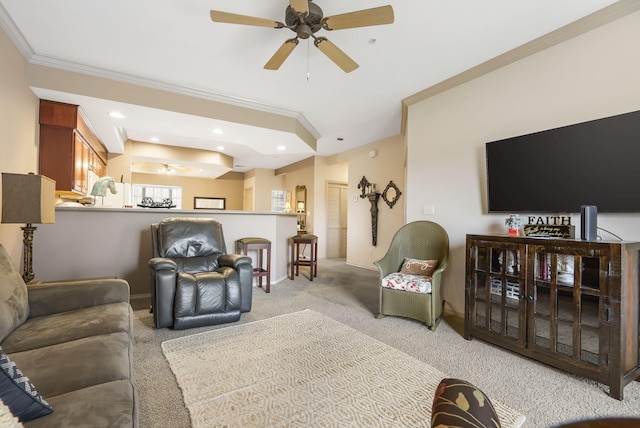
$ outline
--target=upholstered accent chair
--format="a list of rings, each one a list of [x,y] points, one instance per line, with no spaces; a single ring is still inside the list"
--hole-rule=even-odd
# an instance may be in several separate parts
[[[153,256],[148,262],[151,275],[151,310],[153,314],[154,323],[157,328],[170,327],[181,329],[239,321],[242,312],[250,312],[252,303],[253,269],[250,256],[235,254],[227,254],[222,226],[217,220],[209,218],[169,218],[151,225]]]
[[[404,317],[422,321],[432,330],[436,329],[442,316],[444,303],[441,296],[442,275],[448,264],[449,246],[448,234],[442,226],[430,221],[415,221],[405,225],[396,232],[384,257],[374,263],[379,271],[380,285],[379,318],[387,315]]]

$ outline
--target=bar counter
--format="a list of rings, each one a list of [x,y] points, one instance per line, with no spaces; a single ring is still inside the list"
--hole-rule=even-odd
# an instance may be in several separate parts
[[[136,308],[144,307],[150,296],[150,277],[147,263],[152,255],[150,225],[168,217],[200,217],[215,218],[222,224],[227,253],[235,253],[235,240],[245,237],[262,237],[272,241],[271,283],[275,284],[287,277],[288,238],[296,234],[296,217],[294,213],[283,213],[217,210],[182,210],[159,208],[135,208],[57,207],[55,224],[40,224],[35,232],[33,247],[33,262],[36,279],[44,282],[49,281],[104,277],[115,277],[127,280],[131,288],[132,305]],[[249,254],[255,262],[257,253]]]

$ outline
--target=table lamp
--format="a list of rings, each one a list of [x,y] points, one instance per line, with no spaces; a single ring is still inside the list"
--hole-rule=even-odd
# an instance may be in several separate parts
[[[33,268],[33,234],[37,228],[32,224],[50,224],[55,222],[55,181],[47,177],[31,173],[25,174],[2,173],[2,223],[23,223],[27,224],[23,228],[23,280],[28,284],[36,283]]]

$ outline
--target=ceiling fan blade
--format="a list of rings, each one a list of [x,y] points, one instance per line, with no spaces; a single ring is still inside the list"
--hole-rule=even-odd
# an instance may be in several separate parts
[[[348,73],[358,68],[360,66],[329,40],[323,37],[319,37],[314,40],[315,46],[337,65],[345,72]]]
[[[298,44],[298,39],[296,38],[286,40],[276,52],[265,65],[263,69],[272,70],[278,70],[283,63],[288,57],[294,49]]]
[[[322,22],[323,28],[327,30],[335,30],[352,28],[379,25],[394,23],[394,13],[391,5],[385,6],[357,11],[348,13],[331,16],[324,18]]]
[[[299,14],[308,15],[309,11],[309,9],[308,0],[290,0],[290,5],[293,10]]]
[[[281,28],[285,25],[276,21],[267,19],[248,16],[219,11],[211,10],[210,14],[212,21],[216,22],[236,24],[274,28]]]

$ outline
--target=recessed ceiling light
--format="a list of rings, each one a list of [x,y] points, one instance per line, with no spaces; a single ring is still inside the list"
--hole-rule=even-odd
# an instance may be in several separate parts
[[[225,148],[223,146],[219,146],[218,145],[217,150],[222,151],[224,151]]]
[[[277,150],[283,151],[286,150],[286,147],[282,145],[278,145],[280,146],[277,146]]]
[[[150,141],[154,142],[158,142],[159,140],[160,139],[156,137],[152,137],[151,136]]]
[[[223,130],[219,128],[215,128],[212,132],[215,134],[219,135],[223,135],[224,134]]]
[[[125,117],[122,113],[115,111],[111,112],[109,114],[110,117],[120,119],[124,119]]]

